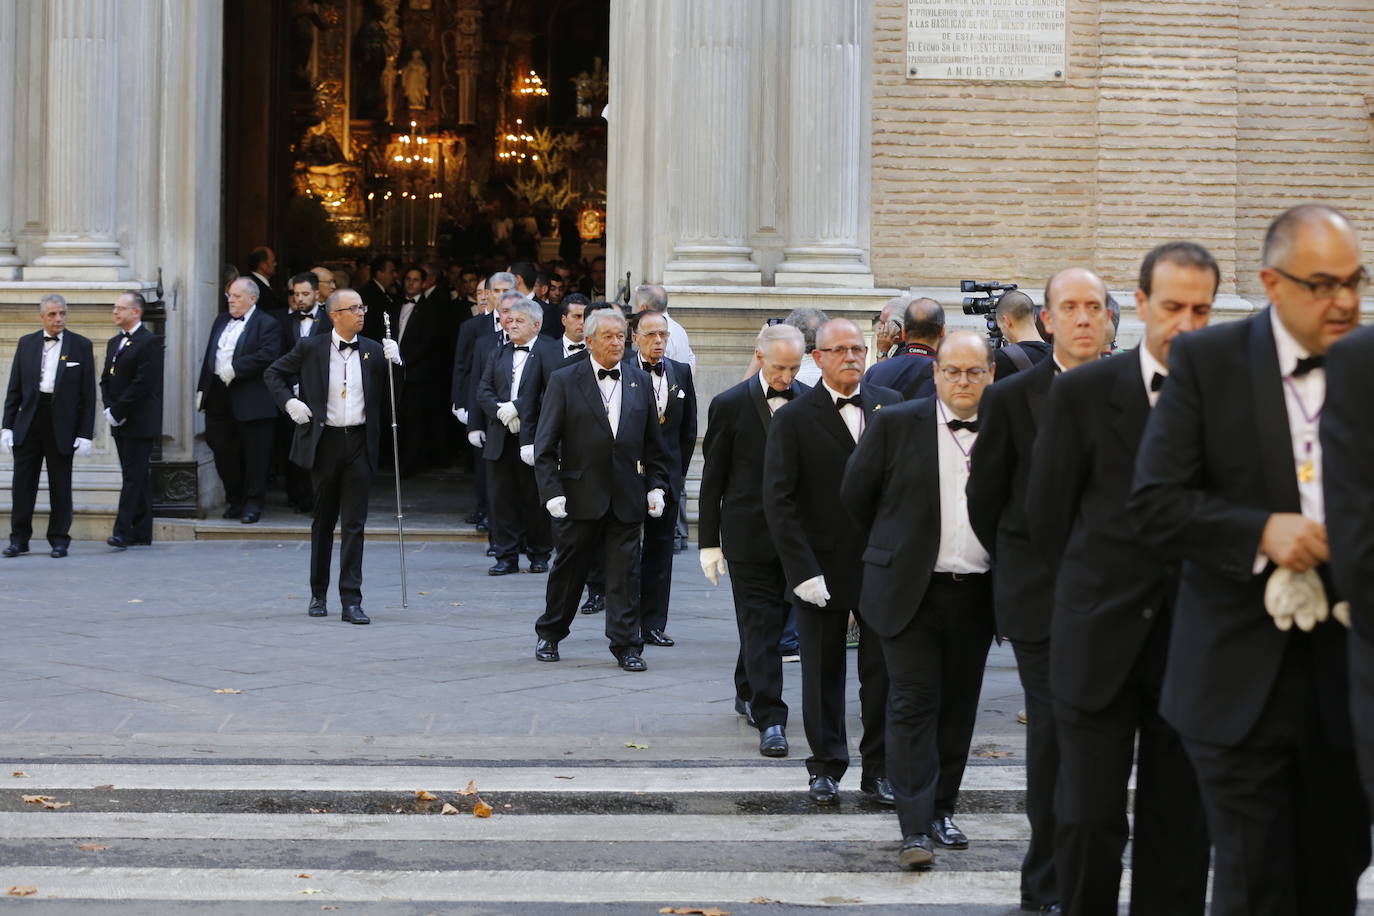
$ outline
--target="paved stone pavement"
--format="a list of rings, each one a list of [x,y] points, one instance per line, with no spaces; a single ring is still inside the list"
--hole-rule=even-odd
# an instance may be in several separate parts
[[[0,609],[6,634],[0,645],[0,749],[16,758],[65,757],[280,759],[530,759],[540,756],[598,759],[683,760],[757,757],[756,733],[732,713],[732,672],[737,644],[728,584],[713,588],[699,573],[694,549],[677,558],[669,632],[679,641],[674,649],[647,648],[648,673],[622,673],[606,648],[601,617],[580,615],[556,665],[534,661],[532,624],[542,604],[546,576],[526,574],[491,579],[480,543],[408,543],[409,608],[401,609],[396,544],[372,543],[365,553],[364,606],[375,622],[364,627],[341,624],[334,593],[328,619],[307,618],[307,542],[167,542],[117,553],[99,543],[76,542],[68,559],[54,560],[40,552],[0,562]],[[1023,730],[1013,718],[1022,704],[1009,647],[993,647],[977,731],[979,750],[1020,760]],[[798,666],[787,665],[787,698],[792,710],[790,761],[804,781]],[[851,736],[858,736],[857,692],[850,683]]]

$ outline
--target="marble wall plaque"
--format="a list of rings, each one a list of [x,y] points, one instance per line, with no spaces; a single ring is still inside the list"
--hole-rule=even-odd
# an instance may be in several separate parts
[[[1066,78],[1067,42],[1066,15],[1067,0],[908,0],[907,78],[914,80],[970,81],[1062,81]]]

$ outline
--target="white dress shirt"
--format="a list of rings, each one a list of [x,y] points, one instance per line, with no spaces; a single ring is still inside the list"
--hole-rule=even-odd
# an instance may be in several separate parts
[[[653,390],[659,419],[665,417],[668,400],[668,390],[670,386],[667,377],[665,364],[663,376],[652,372],[648,372]],[[637,358],[637,364],[641,369],[648,363],[642,359]]]
[[[310,336],[314,323],[318,318],[320,310],[318,302],[309,312],[305,313],[305,317],[299,320],[298,325],[298,336],[301,338],[306,338]]]
[[[54,390],[56,372],[61,353],[61,349],[65,332],[59,332],[56,342],[46,339],[42,341],[43,347],[41,355],[39,392],[51,394]],[[44,331],[44,338],[48,336]]]
[[[1141,371],[1146,394],[1151,408],[1156,407],[1161,391],[1152,391],[1153,379],[1156,374],[1167,378],[1169,372],[1168,367],[1157,360],[1142,341],[1138,348],[1140,357]]]
[[[1290,378],[1298,361],[1311,355],[1282,324],[1275,309],[1271,307],[1270,313],[1276,345],[1280,373],[1284,380],[1283,386],[1289,430],[1294,457],[1294,472],[1298,479],[1301,513],[1308,518],[1324,524],[1324,502],[1322,482],[1322,456],[1319,435],[1320,414],[1326,393],[1325,370],[1320,368],[1311,370],[1299,378]],[[1298,471],[1311,461],[1312,479],[1304,483]]]
[[[525,350],[513,349],[512,358],[512,377],[510,391],[510,399],[513,403],[519,395],[521,381],[524,370],[529,358],[532,341],[522,344]]]
[[[256,311],[256,306],[251,306],[241,320],[230,318],[220,335],[217,347],[215,361],[215,375],[220,375],[231,365],[236,344],[243,333],[247,322]]]
[[[863,430],[864,418],[862,409],[852,404],[839,408],[839,413],[855,442],[858,442]],[[822,380],[822,383],[834,402],[838,402],[841,398],[858,396],[861,392],[861,386],[856,386],[851,395],[847,396],[841,394]]]
[[[977,434],[967,429],[951,431],[946,424],[957,416],[941,401],[937,400],[936,428],[940,506],[940,541],[934,568],[934,572],[961,574],[986,573],[990,567],[989,555],[973,531],[968,517],[966,487],[970,475],[968,455],[972,450]],[[968,419],[973,423],[978,417],[974,415]]]
[[[821,369],[810,354],[805,354],[800,369],[795,377],[796,381],[811,387],[820,383],[822,375]]]
[[[765,398],[765,402],[771,414],[775,413],[779,409],[790,401],[771,387],[761,371],[757,376],[764,393]]]
[[[417,301],[412,301],[407,297],[401,306],[398,315],[396,341],[403,339],[408,324],[417,306]]]
[[[584,351],[586,346],[585,340],[580,342],[570,340],[565,334],[561,339],[562,351],[565,359],[572,355]]]
[[[140,321],[131,328],[126,331],[122,330],[119,333],[126,336],[120,342],[116,350],[115,356],[117,357],[129,343],[133,335],[141,328],[142,322]]]
[[[619,369],[619,366],[603,366],[597,362],[594,357],[590,361],[613,436],[617,436],[621,409],[622,394],[621,389],[622,381],[608,377],[602,378],[598,377],[600,370],[605,369]]]
[[[360,355],[357,349],[339,350],[339,343],[343,341],[337,331],[331,331],[329,382],[327,400],[326,425],[333,427],[357,426],[365,423],[364,383]]]
[[[665,350],[665,357],[685,363],[694,371],[696,362],[696,357],[690,346],[687,333],[683,327],[668,315],[666,310],[663,314],[668,326],[669,336]]]

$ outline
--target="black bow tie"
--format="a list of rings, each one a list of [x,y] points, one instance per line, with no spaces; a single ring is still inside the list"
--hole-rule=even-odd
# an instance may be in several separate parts
[[[309,311],[296,311],[292,312],[292,317],[294,320],[301,321],[307,319],[314,319],[314,311],[313,309]]]
[[[574,343],[566,345],[569,351],[577,351],[585,349],[586,345],[585,343]]]
[[[238,317],[231,316],[231,321],[243,321],[246,316],[236,316]]]
[[[794,391],[790,388],[779,390],[770,389],[766,395],[766,399],[780,398],[786,400],[791,400],[794,396]]]
[[[950,419],[947,424],[948,428],[952,431],[956,431],[964,429],[974,433],[978,432],[978,421],[974,420],[971,421],[959,419]]]
[[[45,334],[44,339],[45,342],[59,342],[60,338],[53,336],[46,336]]]
[[[835,401],[837,410],[850,405],[860,408],[862,408],[862,399],[860,393],[848,398],[840,398]]]
[[[356,339],[353,341],[339,341],[338,348],[341,353],[349,349],[358,350],[358,342]]]
[[[598,369],[597,373],[598,381],[608,377],[614,380],[618,381],[621,376],[620,370],[618,368],[614,369]]]
[[[402,305],[407,304],[417,304],[418,300],[414,298],[407,298],[403,300]]]
[[[1297,379],[1315,369],[1324,368],[1324,356],[1318,355],[1299,358],[1290,376]]]
[[[526,345],[517,345],[514,347],[514,351],[523,351],[529,354],[530,350],[530,347]]]
[[[642,363],[642,367],[645,372],[653,373],[662,376],[664,373],[664,366],[662,362],[656,364]]]
[[[133,333],[126,331],[121,331],[119,336],[124,339],[131,339]]]
[[[1157,392],[1161,390],[1168,376],[1157,372],[1152,375],[1150,386],[1150,392]]]

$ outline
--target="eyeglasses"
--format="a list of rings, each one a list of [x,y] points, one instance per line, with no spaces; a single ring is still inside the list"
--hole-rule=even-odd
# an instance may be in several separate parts
[[[858,346],[843,346],[823,348],[819,347],[815,348],[815,352],[834,353],[854,357],[861,357],[865,355],[868,349],[866,345]]]
[[[1318,280],[1308,280],[1293,275],[1276,266],[1271,268],[1283,277],[1304,287],[1317,299],[1332,299],[1342,290],[1349,290],[1359,297],[1369,285],[1370,276],[1367,270],[1362,266],[1350,277],[1344,280],[1325,278]]]
[[[342,307],[331,310],[333,313],[348,312],[357,315],[365,315],[367,311],[367,307],[363,305],[355,305],[351,306]]]
[[[988,374],[989,370],[982,367],[975,367],[963,370],[953,367],[942,367],[938,370],[946,380],[953,383],[966,377],[970,383],[976,384],[981,383]]]

